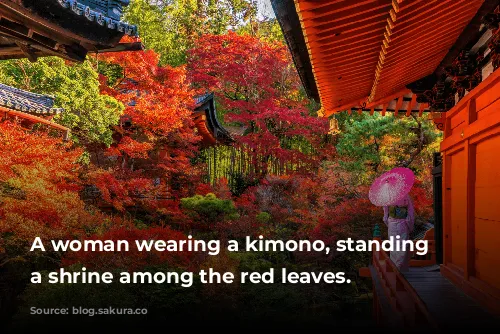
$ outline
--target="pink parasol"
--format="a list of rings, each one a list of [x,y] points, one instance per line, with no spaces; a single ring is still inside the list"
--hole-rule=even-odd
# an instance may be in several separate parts
[[[373,183],[369,192],[369,198],[372,203],[377,206],[388,206],[393,205],[404,198],[410,191],[414,183],[415,177],[412,171],[408,168],[398,167],[387,172],[378,177]]]

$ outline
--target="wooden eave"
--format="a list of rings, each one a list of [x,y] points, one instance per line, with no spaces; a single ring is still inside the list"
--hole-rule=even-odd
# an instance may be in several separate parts
[[[220,122],[217,117],[215,102],[213,93],[208,94],[195,98],[196,106],[192,115],[198,131],[203,138],[204,144],[210,145],[214,145],[218,143],[222,143],[227,144],[232,142],[233,138],[229,132]]]
[[[302,33],[300,21],[293,2],[289,0],[285,1],[278,1],[272,0],[271,2],[275,13],[281,26],[285,40],[292,55],[295,67],[297,70],[303,86],[308,97],[320,102],[318,90],[312,70],[311,64],[309,60],[309,56],[305,39]]]
[[[364,100],[357,103],[352,103],[338,107],[337,112],[347,111],[349,114],[356,113],[360,114],[364,112],[371,114],[380,113],[383,117],[387,114],[392,114],[396,116],[401,115],[409,116],[412,114],[417,114],[421,116],[425,113],[430,113],[429,105],[426,103],[418,103],[416,94],[413,94],[410,90],[405,88],[400,91],[378,100],[367,104]],[[319,116],[326,117],[324,109],[323,108],[318,111]]]
[[[305,72],[301,76],[313,75],[315,81],[302,80],[307,92],[317,89],[322,108],[319,114],[326,117],[343,110],[353,111],[386,112],[392,108],[394,113],[429,112],[427,104],[419,104],[407,89],[409,85],[427,76],[439,74],[446,62],[454,59],[459,51],[477,34],[479,17],[493,9],[499,1],[493,0],[448,0],[438,1],[416,0],[398,0],[330,1],[297,0],[291,1],[273,0],[272,3],[288,44],[300,44],[302,34],[308,55],[299,52],[300,48],[289,48],[297,62]],[[299,19],[301,31],[289,23],[296,15]]]
[[[88,52],[98,52],[121,51],[129,49],[137,50],[140,46],[128,44],[119,47],[119,42],[125,32],[113,31],[105,27],[101,27],[96,24],[92,24],[85,18],[70,12],[63,15],[68,15],[67,20],[73,20],[75,25],[80,28],[80,33],[62,27],[59,22],[55,22],[40,16],[14,1],[9,0],[0,2],[0,59],[27,58],[34,62],[38,57],[47,56],[58,56],[70,61],[83,62]],[[92,34],[85,35],[86,30],[92,31]]]
[[[212,132],[212,131],[209,130],[207,126],[206,117],[204,112],[197,112],[193,113],[193,119],[198,132],[202,138],[203,145],[204,144],[208,146],[214,145],[218,142],[217,141]]]

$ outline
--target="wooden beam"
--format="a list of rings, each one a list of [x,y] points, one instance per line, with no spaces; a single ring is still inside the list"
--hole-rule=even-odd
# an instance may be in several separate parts
[[[386,96],[385,97],[369,103],[365,106],[369,108],[371,108],[370,107],[384,104],[407,94],[411,93],[411,90],[405,88],[393,94]]]
[[[17,44],[29,45],[31,49],[35,49],[43,52],[48,56],[58,56],[71,61],[84,62],[88,50],[82,46],[82,43],[92,44],[90,41],[45,20],[36,16],[35,17],[24,8],[13,3],[6,4],[0,3],[0,32],[3,36]],[[25,57],[30,54],[21,49]],[[63,48],[58,48],[61,43],[65,44]],[[31,51],[32,55],[38,52]],[[28,59],[33,58],[31,55]]]
[[[48,56],[58,56],[64,59],[71,61],[77,61],[82,62],[85,60],[85,56],[78,55],[71,51],[71,47],[66,47],[63,49],[67,52],[65,53],[60,50],[54,50],[47,47],[37,42],[32,40],[28,37],[12,31],[0,26],[0,35],[16,43],[26,44],[30,44],[32,48],[36,49],[42,52]]]
[[[427,107],[425,103],[420,103],[419,108],[419,117],[421,117],[425,108]]]
[[[459,36],[453,46],[449,50],[446,56],[444,57],[434,73],[438,77],[445,72],[445,68],[451,64],[462,50],[467,48],[468,46],[472,47],[474,43],[478,40],[483,32],[480,28],[482,24],[482,17],[493,12],[499,4],[499,0],[485,0],[472,19]]]
[[[470,276],[475,276],[475,260],[476,256],[475,251],[476,251],[475,242],[475,196],[476,190],[475,186],[476,172],[476,145],[470,144],[469,140],[465,140],[465,144],[464,153],[467,160],[467,167],[466,175],[467,179],[466,183],[467,187],[467,197],[466,201],[467,209],[467,213],[465,230],[466,238],[466,248],[464,272],[464,279],[468,280]]]
[[[398,2],[394,1],[392,3],[392,7],[389,12],[389,16],[385,25],[384,38],[382,42],[381,48],[378,61],[375,72],[375,75],[372,88],[368,100],[369,102],[373,101],[376,95],[380,78],[382,76],[382,72],[385,65],[385,61],[388,47],[391,43],[392,37],[391,39],[392,32],[397,20],[397,15],[396,15],[399,11],[399,7]]]
[[[11,1],[8,2],[0,1],[0,16],[9,17],[22,24],[29,27],[40,34],[46,36],[50,36],[65,44],[70,45],[74,43],[82,43],[94,44],[95,42],[80,36],[68,30],[65,30],[59,26],[42,18],[37,16],[33,17],[34,15],[27,9]]]
[[[0,45],[0,56],[2,55],[17,54],[22,52],[18,46],[17,45],[8,46],[4,46]]]
[[[389,104],[385,103],[383,105],[383,109],[381,114],[383,115],[381,116],[385,116],[386,114],[386,112],[388,105]]]
[[[412,94],[412,98],[410,102],[409,103],[406,114],[407,117],[410,116],[413,108],[416,104],[416,100],[417,96],[416,94]]]
[[[476,99],[470,99],[467,104],[466,124],[469,125],[477,120],[476,101]]]
[[[400,96],[397,101],[394,113],[394,116],[398,116],[399,111],[403,103],[403,96]]]
[[[467,281],[470,276],[475,276],[475,260],[476,256],[475,233],[475,224],[476,214],[475,210],[476,206],[475,200],[476,186],[476,163],[477,145],[471,144],[468,138],[465,142],[465,152],[467,160],[467,214],[466,237],[466,247],[467,251],[464,272],[464,277]],[[466,117],[466,125],[468,126],[476,121],[477,117],[476,106],[476,99],[472,98],[467,102]]]
[[[28,48],[28,46],[19,42],[16,42],[16,44],[28,60],[33,63],[37,61],[37,57],[38,58],[36,54]]]
[[[98,49],[97,53],[101,53],[118,52],[135,51],[139,51],[144,50],[145,46],[140,42],[134,42],[130,43],[121,43],[117,45],[118,46],[112,48]]]
[[[4,107],[0,107],[0,112],[1,112],[8,115],[25,119],[35,123],[38,123],[46,125],[54,129],[56,129],[62,131],[66,140],[69,137],[70,129],[61,125],[43,118],[22,112],[10,109]]]
[[[324,117],[328,117],[337,112],[341,111],[348,110],[359,105],[362,105],[363,102],[361,101],[355,101],[336,107],[325,112]]]
[[[280,24],[285,40],[290,50],[296,68],[307,95],[317,102],[320,102],[320,98],[317,84],[312,69],[312,64],[310,60],[310,56],[305,38],[302,30],[300,18],[293,1],[286,1],[272,0],[271,4],[276,15],[276,19]]]

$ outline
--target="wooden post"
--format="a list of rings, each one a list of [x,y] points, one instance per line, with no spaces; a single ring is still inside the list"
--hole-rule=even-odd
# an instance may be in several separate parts
[[[376,291],[375,286],[372,287],[373,295],[373,314],[375,322],[377,325],[381,325],[382,321],[382,318],[379,299],[377,294]],[[381,238],[381,234],[380,227],[378,223],[376,223],[374,227],[373,234],[373,240],[377,240],[380,244]],[[375,257],[377,256],[376,252],[378,251],[374,250],[372,253],[372,259],[373,265],[377,265],[373,262],[375,262]]]
[[[413,107],[416,105],[416,101],[417,95],[413,93],[411,101],[409,102],[406,114],[407,117],[411,115]]]
[[[469,125],[477,120],[476,103],[475,99],[473,98],[468,101],[467,105],[466,124]]]
[[[467,280],[475,274],[475,192],[476,170],[476,145],[470,143],[468,138],[465,143],[465,148],[467,160],[467,216],[466,239],[466,249],[467,249],[465,266],[464,271],[464,278]],[[468,101],[466,119],[467,125],[469,125],[477,120],[477,116],[475,99],[472,98]]]
[[[68,141],[69,140],[71,131],[69,129],[65,131],[64,130],[63,139],[64,141]]]
[[[451,134],[451,119],[450,117],[446,117],[445,119],[444,130],[444,138],[446,138],[450,136]]]
[[[451,198],[451,157],[446,154],[443,157],[443,165],[442,174],[443,180],[443,190],[442,194],[443,198],[443,239],[443,264],[448,265],[451,261],[451,237],[452,239],[451,230],[450,214],[451,206],[450,208]]]
[[[475,266],[474,264],[475,260],[475,195],[476,161],[476,145],[470,144],[468,139],[465,143],[465,152],[467,160],[467,215],[466,238],[466,251],[464,271],[464,277],[467,281],[470,276],[474,276]]]
[[[373,300],[372,309],[372,313],[374,322],[378,325],[380,325],[380,309],[378,298],[375,287],[373,285],[372,289],[372,293],[373,297],[372,302]]]
[[[385,103],[383,105],[382,113],[381,111],[382,116],[385,116],[386,114],[386,112],[388,105],[389,104]]]
[[[399,113],[399,109],[402,107],[404,96],[402,96],[398,98],[395,109],[394,114],[395,117],[397,117]]]

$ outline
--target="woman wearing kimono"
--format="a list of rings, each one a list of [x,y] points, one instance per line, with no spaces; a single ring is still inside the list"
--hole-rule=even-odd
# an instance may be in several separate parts
[[[402,200],[390,206],[383,206],[384,214],[383,222],[387,225],[389,237],[393,236],[394,240],[397,240],[395,236],[399,235],[401,240],[409,240],[410,234],[413,230],[414,226],[414,209],[412,201],[409,195],[406,195]],[[390,251],[390,258],[401,272],[409,271],[409,263],[411,255],[409,251]]]

